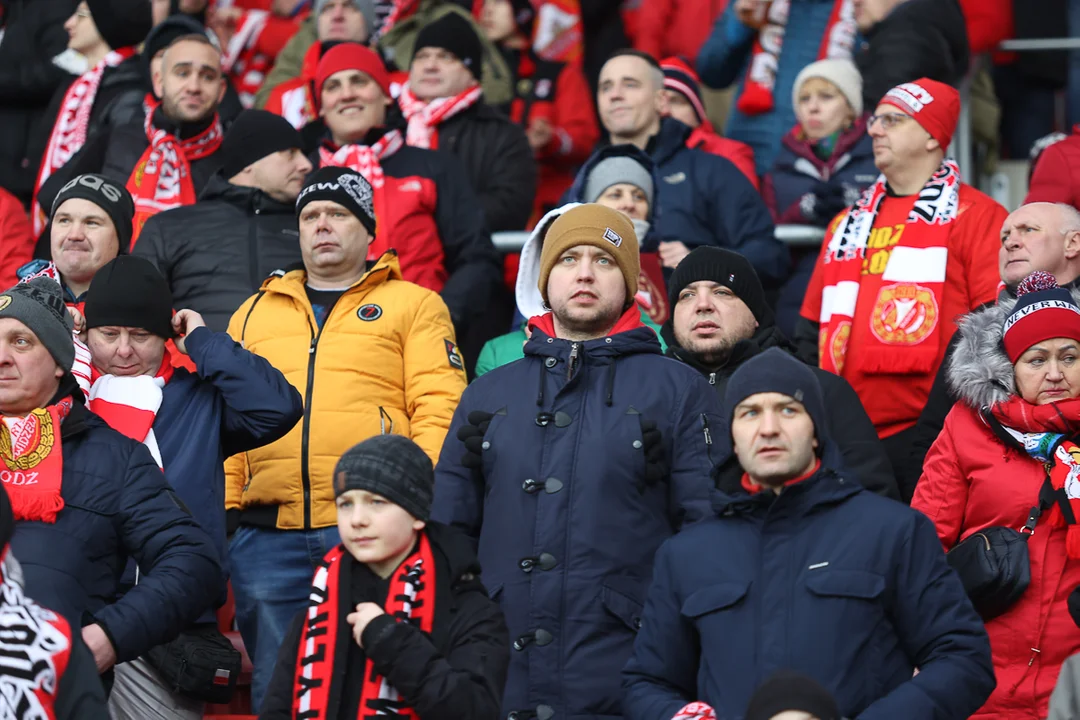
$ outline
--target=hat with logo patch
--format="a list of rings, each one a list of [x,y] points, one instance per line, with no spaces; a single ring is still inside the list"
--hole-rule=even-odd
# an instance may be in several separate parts
[[[547,290],[550,273],[555,265],[565,252],[574,247],[589,245],[605,251],[613,257],[625,280],[627,306],[632,303],[637,292],[640,269],[639,245],[633,225],[622,212],[596,204],[584,204],[573,208],[564,213],[553,222],[545,237],[540,260],[540,274],[538,287],[545,304],[550,307]]]
[[[946,84],[926,78],[921,78],[912,82],[901,84],[888,91],[879,103],[891,105],[898,108],[916,120],[938,143],[945,152],[951,142],[960,114],[960,96],[956,89]]]
[[[66,308],[60,284],[53,279],[42,276],[19,283],[0,294],[0,318],[12,318],[21,322],[34,333],[56,362],[65,371],[70,370],[75,358],[73,335],[74,321]]]
[[[313,201],[322,200],[336,202],[349,210],[374,238],[376,230],[376,220],[373,202],[373,191],[371,186],[361,174],[343,167],[329,166],[318,169],[309,175],[296,201],[296,214],[299,219],[305,206]]]

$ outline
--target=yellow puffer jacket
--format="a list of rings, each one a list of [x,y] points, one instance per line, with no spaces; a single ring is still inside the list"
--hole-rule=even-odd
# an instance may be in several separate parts
[[[269,360],[304,397],[304,418],[287,436],[273,443],[226,462],[226,509],[241,509],[241,522],[285,529],[312,529],[336,524],[332,472],[339,457],[356,443],[383,432],[410,436],[436,462],[466,381],[448,309],[438,294],[403,280],[396,255],[391,250],[339,298],[320,330],[305,290],[306,271],[300,269],[265,281],[259,293],[249,299],[234,313],[227,332],[248,350]]]

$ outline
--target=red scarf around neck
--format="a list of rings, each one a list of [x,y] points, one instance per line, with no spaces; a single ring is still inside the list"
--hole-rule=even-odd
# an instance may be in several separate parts
[[[110,52],[95,66],[78,77],[69,87],[64,96],[43,157],[35,185],[31,216],[35,236],[39,236],[43,231],[48,220],[47,216],[48,210],[40,207],[37,196],[46,180],[67,163],[86,141],[92,111],[100,83],[106,68],[114,67],[135,54],[135,47],[129,47]]]
[[[127,377],[102,374],[95,366],[91,368],[91,382],[88,405],[89,409],[100,417],[113,429],[147,446],[159,467],[163,467],[161,453],[152,427],[163,398],[163,390],[173,375],[174,369],[170,352],[166,347],[160,366],[153,376],[145,375]]]
[[[331,685],[335,682],[356,682],[358,678],[343,678],[336,663],[338,642],[355,642],[342,616],[351,612],[352,608],[341,604],[342,597],[348,598],[349,578],[340,574],[347,552],[341,544],[328,553],[316,571],[311,592],[311,598],[301,636],[294,685],[293,716],[314,720],[336,720],[340,713],[330,718]],[[431,634],[434,622],[436,590],[434,558],[426,533],[420,533],[418,549],[405,560],[391,576],[384,611],[401,622],[409,622],[425,633]],[[367,657],[362,674],[363,687],[357,719],[384,717],[400,720],[420,720],[415,711],[407,705],[385,677],[378,675],[371,660]]]
[[[604,337],[608,337],[645,326],[641,319],[641,311],[636,301],[622,314],[614,326]],[[538,329],[545,333],[548,337],[558,338],[554,324],[554,316],[551,311],[542,315],[535,316],[529,319],[527,324],[530,331]]]
[[[404,140],[399,130],[389,130],[373,145],[347,144],[334,149],[324,146],[319,148],[320,163],[322,167],[330,166],[347,167],[361,174],[377,192],[384,186],[386,180],[379,160],[393,156],[404,144]],[[381,217],[377,211],[375,217]]]
[[[453,97],[440,98],[427,102],[418,99],[412,92],[408,84],[402,87],[398,100],[399,105],[408,123],[406,141],[410,146],[435,150],[438,146],[437,126],[442,122],[469,108],[482,98],[482,90],[479,84]]]
[[[65,507],[61,494],[63,462],[61,446],[61,424],[72,408],[72,397],[67,397],[50,406],[33,410],[24,417],[4,417],[0,423],[0,457],[3,461],[0,478],[11,500],[15,520],[55,523],[59,512]]]
[[[181,140],[167,130],[154,127],[153,117],[161,103],[155,99],[148,107],[144,126],[150,144],[137,163],[127,183],[127,188],[134,200],[135,210],[131,248],[135,244],[143,226],[148,218],[162,211],[195,203],[196,195],[191,174],[190,163],[209,156],[218,150],[222,142],[223,132],[220,120],[216,113],[210,126],[205,130],[192,138]]]

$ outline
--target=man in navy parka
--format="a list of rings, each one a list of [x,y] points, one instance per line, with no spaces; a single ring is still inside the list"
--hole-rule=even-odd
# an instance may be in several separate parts
[[[919,511],[864,490],[859,483],[830,469],[839,454],[827,434],[822,396],[813,372],[790,355],[774,347],[735,372],[726,388],[724,410],[730,420],[735,461],[745,470],[741,480],[713,494],[713,516],[665,542],[656,555],[654,577],[632,657],[624,672],[626,720],[706,719],[742,720],[754,689],[778,669],[794,670],[812,676],[836,698],[843,716],[863,720],[910,718],[965,720],[983,704],[995,686],[988,637],[959,580],[946,561],[932,524]]]

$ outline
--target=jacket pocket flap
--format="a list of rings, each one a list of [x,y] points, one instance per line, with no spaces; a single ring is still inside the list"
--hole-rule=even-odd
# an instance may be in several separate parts
[[[620,620],[630,629],[636,631],[641,627],[642,604],[620,591],[606,584],[602,587],[601,600],[603,605],[608,612]]]
[[[813,572],[806,580],[808,589],[815,595],[830,597],[847,597],[871,600],[877,598],[884,592],[885,586],[884,577],[874,573],[859,571],[832,570],[824,572]]]
[[[749,589],[749,583],[719,583],[697,590],[687,597],[682,606],[681,612],[685,617],[695,618],[708,613],[730,607],[740,602],[746,595]]]

